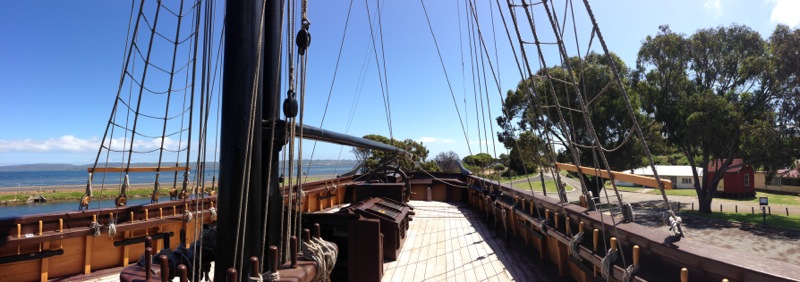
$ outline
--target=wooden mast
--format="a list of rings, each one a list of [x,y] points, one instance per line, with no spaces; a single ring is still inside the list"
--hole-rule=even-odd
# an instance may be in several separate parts
[[[259,47],[259,38],[277,38],[276,42],[280,42],[280,25],[272,22],[280,23],[280,11],[278,1],[243,0],[243,1],[226,1],[225,42],[221,115],[219,189],[218,195],[219,217],[215,256],[215,277],[226,277],[226,271],[240,261],[245,262],[237,270],[241,273],[249,273],[248,258],[252,256],[260,257],[263,249],[262,238],[265,191],[262,182],[262,135],[261,118],[265,115],[272,116],[276,115],[270,107],[262,114],[262,106],[263,98],[263,89],[272,89],[274,86],[253,83],[263,81],[265,69],[271,69],[276,63],[258,65],[259,58],[272,61],[276,57],[279,44]],[[267,26],[274,27],[267,31],[261,26],[262,10],[266,13],[263,17]],[[237,234],[245,239],[238,242],[245,246],[237,250]],[[239,223],[246,210],[241,207],[246,207],[247,223]],[[244,189],[247,185],[249,180],[249,193]],[[251,150],[247,152],[248,143],[251,144]],[[249,172],[249,179],[242,178]],[[265,2],[268,7],[261,7]]]

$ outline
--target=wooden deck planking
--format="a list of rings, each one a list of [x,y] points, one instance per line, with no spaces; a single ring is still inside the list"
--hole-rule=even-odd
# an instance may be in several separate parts
[[[515,241],[506,242],[502,227],[498,230],[493,230],[494,226],[487,225],[483,213],[460,204],[437,202],[413,201],[409,204],[415,207],[416,215],[410,225],[405,244],[398,260],[384,263],[385,274],[382,281],[530,281],[543,281],[544,275],[533,273],[537,270],[533,258],[534,250]]]

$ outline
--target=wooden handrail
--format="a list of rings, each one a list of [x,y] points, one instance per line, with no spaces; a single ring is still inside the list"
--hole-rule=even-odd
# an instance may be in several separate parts
[[[556,163],[556,167],[559,169],[591,175],[613,180],[618,180],[656,188],[659,187],[658,183],[655,178],[628,173],[615,171],[611,171],[610,176],[608,170],[582,166],[580,167],[570,164],[560,163]],[[665,189],[669,190],[673,188],[671,181],[666,179],[660,179]]]

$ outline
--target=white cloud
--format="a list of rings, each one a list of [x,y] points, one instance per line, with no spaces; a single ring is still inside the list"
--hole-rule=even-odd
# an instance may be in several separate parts
[[[719,0],[706,0],[705,4],[704,2],[704,7],[712,14],[716,17],[720,17],[722,14],[721,1]]]
[[[65,136],[43,140],[22,139],[20,140],[0,140],[0,153],[5,152],[34,152],[36,153],[51,152],[86,153],[95,152],[99,149],[100,139],[93,137],[86,139],[81,139],[71,135],[65,135]],[[161,138],[141,138],[134,141],[134,151],[143,152],[151,151],[161,147]],[[123,137],[121,138],[115,138],[110,141],[106,141],[106,148],[110,142],[112,150],[124,150],[130,147],[129,139]],[[164,140],[164,146],[167,150],[176,151],[181,147],[185,147],[186,143],[181,145],[176,140],[166,137]]]
[[[433,143],[454,143],[454,140],[450,139],[443,138],[427,137],[421,137],[416,140],[416,141],[422,143],[428,144]]]
[[[56,151],[63,152],[87,152],[98,149],[99,141],[97,138],[81,139],[71,135],[66,135],[61,137],[44,140],[34,140],[30,139],[14,140],[0,140],[0,152],[52,152]]]
[[[774,23],[781,23],[786,24],[790,26],[796,26],[800,25],[800,1],[794,0],[774,0],[775,5],[770,16],[770,21]]]

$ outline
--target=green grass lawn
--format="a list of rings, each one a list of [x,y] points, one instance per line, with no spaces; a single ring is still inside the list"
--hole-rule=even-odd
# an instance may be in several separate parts
[[[672,189],[670,190],[665,190],[666,194],[669,196],[697,196],[696,190],[692,189]],[[647,193],[657,195],[661,195],[661,194],[660,190],[656,189],[651,190]]]
[[[714,212],[711,214],[705,214],[694,211],[682,211],[682,212],[690,215],[723,220],[738,222],[756,225],[760,225],[763,224],[763,219],[761,214],[740,213],[720,212]],[[773,214],[773,215],[766,215],[767,225],[769,226],[789,229],[800,230],[800,215],[794,215],[786,216]]]
[[[535,191],[541,192],[542,188],[541,182],[537,179],[531,179],[531,182],[518,183],[513,186],[523,190],[529,190],[531,189]],[[545,180],[545,190],[548,192],[557,193],[557,187],[555,181],[551,180]],[[567,191],[571,191],[573,189],[567,185]]]
[[[621,191],[632,192],[639,192],[644,188],[640,187],[624,186],[617,186],[617,189]],[[613,190],[613,186],[611,186],[610,184],[605,188]]]

